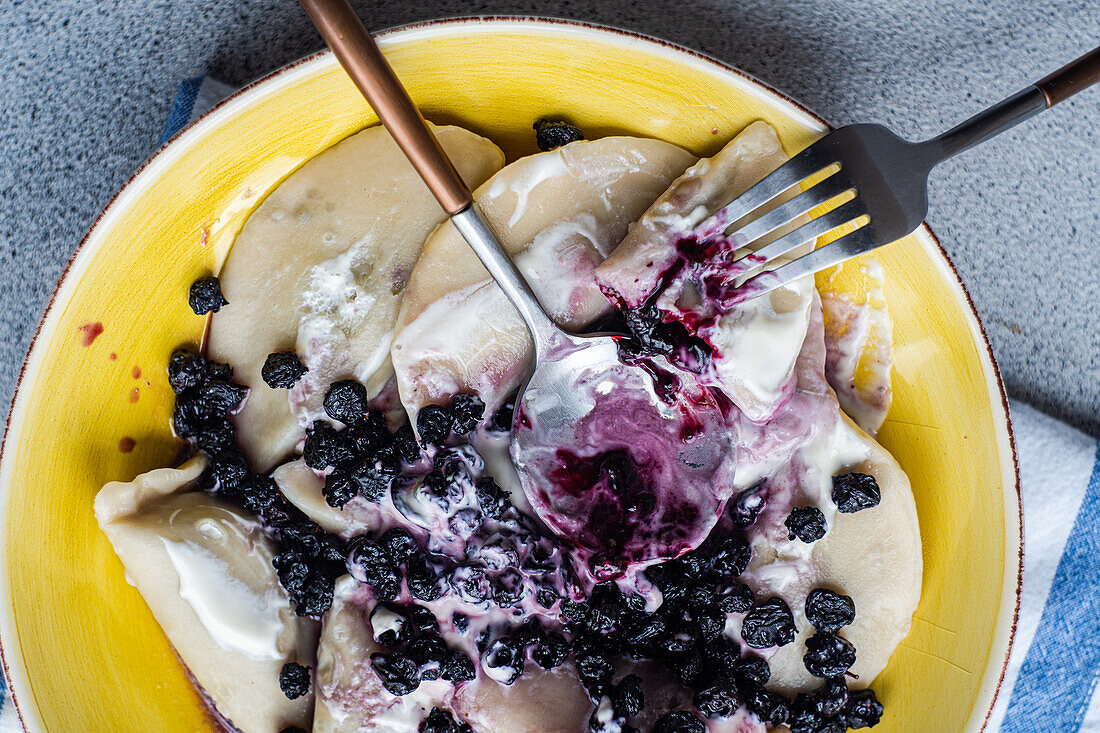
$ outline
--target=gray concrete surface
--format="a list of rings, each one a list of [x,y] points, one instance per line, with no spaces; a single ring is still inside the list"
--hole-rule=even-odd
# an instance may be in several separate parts
[[[154,147],[179,80],[203,73],[239,85],[322,46],[294,0],[125,0],[115,3],[74,0],[0,0],[0,403],[6,409],[35,326],[69,256],[99,210]],[[1100,43],[1100,4],[1094,0],[644,0],[611,3],[596,0],[484,1],[423,0],[417,3],[356,2],[361,14],[374,29],[437,17],[482,14],[535,14],[582,19],[640,31],[690,46],[732,63],[794,96],[834,123],[883,121],[911,138],[931,135]],[[1100,436],[1100,89],[1095,89],[939,170],[933,179],[930,222],[955,261],[989,333],[1010,393]]]

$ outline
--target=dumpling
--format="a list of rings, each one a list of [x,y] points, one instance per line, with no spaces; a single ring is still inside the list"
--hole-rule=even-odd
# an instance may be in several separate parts
[[[95,516],[125,566],[132,583],[137,587],[184,664],[220,713],[243,733],[277,733],[289,725],[308,727],[312,712],[312,693],[290,701],[279,688],[279,672],[289,661],[312,667],[317,633],[316,623],[296,616],[272,566],[273,545],[255,520],[228,505],[194,489],[207,461],[201,454],[177,469],[155,469],[129,482],[113,482],[104,486],[95,499]]]
[[[350,575],[337,579],[332,607],[324,616],[317,658],[316,684],[317,688],[313,733],[351,733],[373,731],[379,733],[395,733],[417,730],[419,723],[436,706],[446,707],[454,689],[451,683],[441,680],[422,682],[414,692],[398,697],[384,689],[371,664],[371,654],[382,650],[375,642],[366,610],[369,596]]]
[[[628,227],[665,188],[696,159],[672,144],[650,139],[611,137],[592,141],[577,141],[552,151],[525,157],[505,167],[473,194],[519,268],[525,274],[551,317],[566,328],[579,328],[610,312],[611,307],[592,277],[596,267],[626,235]],[[531,341],[520,318],[452,224],[446,223],[433,233],[411,275],[399,317],[392,353],[401,399],[412,416],[423,406],[469,390],[481,396],[491,412],[517,387],[530,358]]]
[[[806,333],[814,279],[807,277],[728,310],[719,308],[707,299],[702,281],[715,258],[710,258],[697,267],[681,247],[681,240],[690,239],[692,228],[788,159],[773,129],[764,122],[755,122],[746,128],[713,157],[700,160],[672,184],[649,208],[617,248],[595,271],[600,286],[630,310],[653,304],[666,320],[679,319],[695,325],[695,334],[709,343],[713,350],[713,380],[747,417],[759,421],[771,416],[793,387],[794,363]]]
[[[236,419],[241,444],[256,470],[268,471],[291,451],[303,435],[302,424],[320,416],[324,391],[335,380],[352,377],[364,384],[371,395],[378,393],[393,374],[389,358],[393,326],[405,286],[425,238],[446,216],[383,126],[362,130],[309,160],[274,190],[244,224],[219,274],[224,295],[229,302],[210,322],[208,356],[234,365],[237,380],[253,389]],[[476,187],[504,164],[504,154],[490,141],[458,127],[437,127],[436,135],[468,185]],[[269,352],[295,350],[309,370],[290,391],[269,388],[261,379],[261,369]]]

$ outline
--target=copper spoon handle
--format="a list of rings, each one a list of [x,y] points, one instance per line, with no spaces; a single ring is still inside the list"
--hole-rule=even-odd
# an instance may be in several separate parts
[[[1056,104],[1100,81],[1100,46],[1087,53],[1037,82],[1035,84],[1043,93],[1046,98],[1048,108]]]
[[[452,216],[468,208],[472,201],[470,192],[398,79],[376,43],[347,0],[300,0],[301,4],[350,77],[365,97],[446,212]]]

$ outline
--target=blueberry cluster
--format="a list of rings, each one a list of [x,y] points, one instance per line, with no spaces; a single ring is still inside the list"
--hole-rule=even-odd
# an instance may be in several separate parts
[[[386,603],[377,606],[372,613],[372,626],[375,630],[376,641],[387,649],[371,654],[371,664],[386,690],[395,695],[406,695],[416,690],[421,682],[442,679],[455,684],[475,679],[475,668],[473,662],[463,651],[449,648],[442,636],[435,615],[427,608],[414,604],[403,607]]]
[[[844,678],[855,661],[855,648],[836,632],[842,627],[851,623],[855,617],[855,608],[851,598],[828,589],[817,588],[808,595],[805,605],[806,618],[816,628],[816,633],[806,643],[807,650],[803,660],[808,672],[823,679],[822,685],[811,693],[800,693],[791,704],[791,713],[787,724],[794,733],[842,733],[849,728],[869,727],[878,723],[882,713],[882,707],[871,690],[849,690]]]
[[[620,341],[620,348],[627,357],[664,355],[674,364],[686,370],[701,373],[711,361],[712,349],[704,340],[691,334],[683,323],[671,318],[666,318],[664,313],[656,306],[656,294],[637,308],[620,310],[624,322],[623,326],[631,338]]]
[[[413,598],[431,602],[447,595],[478,610],[493,607],[512,610],[517,617],[525,614],[518,607],[527,601],[548,610],[563,595],[572,573],[555,543],[544,535],[533,520],[513,507],[507,495],[490,477],[473,478],[470,465],[477,456],[468,448],[455,448],[435,454],[434,468],[418,480],[394,487],[393,502],[412,524],[426,529],[426,548],[415,545],[395,553],[388,551],[387,536],[405,530],[391,529],[378,541],[357,537],[349,566],[356,578],[372,586],[377,597],[388,599],[400,592],[402,579]]]
[[[540,119],[532,125],[536,135],[536,142],[538,149],[545,152],[577,140],[584,140],[584,135],[580,129],[562,120],[546,119]]]
[[[216,496],[262,517],[281,547],[273,562],[281,583],[287,591],[299,616],[319,617],[331,606],[335,578],[344,573],[346,549],[340,539],[325,532],[293,506],[281,495],[271,475],[252,471],[246,458],[236,445],[236,433],[229,415],[238,408],[247,394],[247,388],[232,383],[233,371],[228,365],[207,360],[190,349],[181,348],[173,352],[168,363],[168,380],[177,397],[172,420],[176,434],[189,440],[209,455],[208,465],[201,479],[202,488]]]
[[[178,436],[192,440],[207,453],[215,455],[235,448],[236,431],[228,415],[237,409],[248,394],[248,388],[232,383],[233,369],[227,364],[209,361],[190,349],[180,347],[171,354],[167,368],[169,385],[176,394],[176,402],[172,419],[173,428]]]

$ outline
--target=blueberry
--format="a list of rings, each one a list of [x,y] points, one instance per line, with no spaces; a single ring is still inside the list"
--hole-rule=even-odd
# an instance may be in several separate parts
[[[791,708],[791,712],[787,723],[792,733],[843,733],[844,729],[839,722],[822,714],[816,702],[811,696],[801,693],[796,696]]]
[[[583,140],[584,136],[580,129],[562,120],[547,119],[543,118],[532,125],[536,133],[536,144],[540,151],[548,151],[578,140]]]
[[[274,389],[291,389],[308,370],[302,363],[296,353],[288,351],[271,353],[266,357],[265,362],[261,369],[261,377],[268,386]]]
[[[665,636],[667,630],[665,622],[659,616],[643,614],[624,625],[623,634],[623,641],[636,657],[648,656],[649,648]]]
[[[176,394],[180,393],[198,386],[206,378],[206,361],[198,354],[186,348],[177,348],[170,356],[167,369],[169,385]]]
[[[756,604],[746,615],[742,624],[741,635],[747,646],[760,649],[789,644],[795,639],[796,631],[793,616],[788,605],[781,598],[773,597],[764,602]]]
[[[404,529],[397,527],[392,527],[385,532],[380,539],[380,544],[389,560],[395,565],[403,564],[415,553],[419,551],[419,545],[410,533]]]
[[[791,713],[789,704],[786,699],[779,695],[772,693],[762,686],[754,685],[748,685],[740,691],[746,706],[762,720],[775,725],[785,724],[788,720]]]
[[[498,432],[507,433],[511,431],[514,415],[516,395],[514,395],[507,400],[503,404],[493,416],[491,422],[493,429]]]
[[[333,600],[334,584],[333,578],[324,575],[312,573],[297,594],[292,595],[295,605],[295,611],[298,616],[304,616],[314,618],[319,618],[330,608]]]
[[[473,680],[476,676],[476,670],[473,662],[464,652],[453,650],[444,664],[442,670],[442,678],[454,684]]]
[[[209,454],[216,454],[230,451],[236,448],[236,429],[232,421],[224,417],[215,417],[202,423],[193,436],[198,447]]]
[[[295,551],[285,551],[273,557],[273,565],[277,572],[280,582],[287,592],[292,595],[300,591],[304,586],[309,576],[310,569],[306,557]]]
[[[728,637],[722,635],[706,643],[701,649],[703,659],[704,677],[707,681],[722,680],[731,677],[734,669],[740,658],[740,645]]]
[[[387,654],[376,652],[371,655],[371,664],[385,689],[396,696],[403,696],[416,690],[420,683],[419,667],[408,655],[400,651],[395,651]]]
[[[812,506],[807,506],[793,509],[785,522],[791,540],[796,538],[806,543],[812,543],[822,538],[826,532],[826,525],[824,516],[819,508]]]
[[[521,676],[525,665],[525,653],[524,648],[518,641],[511,638],[507,637],[494,640],[489,646],[482,660],[490,676],[501,684],[510,685]]]
[[[478,396],[471,394],[457,394],[452,397],[450,408],[450,412],[452,416],[454,432],[464,435],[472,431],[484,417],[485,404]]]
[[[211,361],[206,361],[206,378],[209,380],[219,380],[224,382],[228,382],[232,381],[233,375],[233,369],[229,364]]]
[[[729,503],[729,512],[735,526],[744,528],[753,524],[766,503],[764,491],[764,481],[759,483],[737,494]]]
[[[376,596],[382,600],[393,600],[401,588],[396,570],[386,553],[378,544],[367,538],[360,536],[352,541],[349,557],[349,568],[357,580],[371,586]]]
[[[243,455],[236,451],[228,451],[211,457],[203,481],[203,485],[211,489],[214,493],[227,497],[236,497],[240,495],[242,484],[249,474],[248,464]]]
[[[723,634],[727,614],[716,607],[695,608],[691,613],[693,623],[698,632],[698,638],[706,642],[713,641]]]
[[[192,390],[178,396],[173,410],[172,427],[178,437],[185,438],[194,438],[200,434],[206,423],[206,417],[196,398],[195,391]]]
[[[666,655],[664,660],[665,665],[675,678],[683,685],[687,687],[694,687],[699,679],[702,672],[702,658],[700,654],[693,646],[681,651]]]
[[[580,649],[574,644],[574,661],[580,681],[594,699],[598,699],[603,693],[613,674],[613,666],[610,660],[598,650],[587,646]]]
[[[412,631],[418,634],[439,634],[439,626],[435,614],[429,609],[425,607],[417,605],[413,605],[409,610],[409,617]]]
[[[296,663],[291,662],[284,665],[280,671],[279,680],[280,689],[288,699],[294,700],[308,693],[311,681],[309,668]]]
[[[854,646],[844,638],[830,632],[818,632],[806,641],[806,652],[803,658],[806,669],[813,675],[819,677],[835,677],[844,675],[855,662],[856,658],[856,651]]]
[[[575,601],[571,599],[565,599],[561,605],[561,615],[563,619],[579,624],[585,624],[590,614],[590,610],[586,603]]]
[[[725,587],[720,588],[717,594],[719,606],[725,613],[746,612],[752,605],[754,601],[754,596],[750,588],[743,583],[735,582]]]
[[[695,692],[693,703],[704,715],[711,718],[732,716],[742,704],[735,685],[727,681],[721,681]]]
[[[308,431],[303,452],[303,459],[307,466],[319,471],[335,466],[350,460],[353,456],[343,434],[337,431],[331,424],[324,421],[315,421]]]
[[[734,665],[733,673],[736,678],[746,683],[758,685],[762,686],[768,682],[770,678],[770,669],[767,661],[762,658],[752,655],[748,655],[738,660]]]
[[[624,719],[632,717],[640,713],[644,706],[644,695],[641,687],[642,679],[635,674],[627,674],[617,684],[612,687],[609,694],[615,716]]]
[[[824,716],[833,717],[839,714],[847,702],[849,693],[844,677],[827,678],[821,686],[814,691],[812,696],[818,708]]]
[[[500,519],[511,503],[509,495],[489,476],[485,476],[478,479],[475,486],[475,491],[479,506],[486,516],[496,519]]]
[[[432,635],[416,637],[407,645],[407,654],[419,665],[421,680],[428,681],[438,679],[442,673],[443,666],[450,656],[450,652],[442,638]]]
[[[228,301],[223,297],[219,279],[212,276],[194,281],[189,290],[189,305],[196,315],[204,315],[211,312],[218,312],[222,306],[228,305]]]
[[[532,653],[532,659],[540,666],[545,669],[553,669],[564,663],[569,653],[568,641],[559,633],[550,633],[539,639]]]
[[[685,711],[676,711],[667,714],[656,721],[652,733],[706,733],[706,725],[698,716],[691,712]]]
[[[855,609],[853,600],[848,596],[839,594],[831,590],[819,588],[812,591],[808,596],[805,603],[805,612],[807,620],[819,631],[834,631],[853,622],[855,617]]]
[[[222,380],[209,380],[197,388],[197,398],[203,408],[210,412],[222,414],[231,412],[237,408],[247,395],[248,389]]]
[[[418,733],[463,733],[470,730],[468,726],[458,723],[451,714],[438,707],[433,707],[429,714],[420,724],[418,729]]]
[[[411,426],[407,423],[399,428],[394,434],[394,445],[396,449],[397,455],[404,463],[412,464],[417,462],[421,455],[421,449],[417,442]]]
[[[440,577],[434,568],[422,557],[413,557],[408,559],[407,564],[406,579],[410,594],[417,599],[428,602],[436,600],[442,596],[443,591],[440,585]]]
[[[239,488],[242,506],[252,512],[259,514],[279,500],[278,489],[272,477],[268,475],[251,473],[240,484]]]
[[[852,513],[877,506],[881,499],[881,492],[876,480],[873,476],[860,473],[851,472],[833,477],[832,486],[832,497],[839,511],[843,513]]]
[[[380,410],[369,409],[362,413],[358,422],[348,428],[348,433],[354,452],[358,455],[374,454],[378,451],[388,447],[393,441],[393,436],[390,434],[385,416]],[[391,450],[396,452],[397,447],[393,446]]]
[[[452,430],[452,416],[446,408],[438,405],[427,405],[418,412],[416,420],[416,427],[422,443],[426,445],[442,445],[449,436]]]
[[[353,466],[350,477],[356,482],[359,493],[372,503],[378,503],[399,471],[396,459],[391,450],[392,446],[380,450],[373,455],[363,459]]]
[[[869,689],[849,691],[848,699],[840,715],[841,720],[852,728],[873,727],[879,723],[883,712],[883,707],[876,697],[873,691]]]
[[[336,469],[325,478],[321,491],[328,505],[339,510],[358,494],[358,483],[351,478],[346,471]]]
[[[724,538],[718,542],[713,554],[711,562],[714,570],[722,576],[733,577],[739,576],[747,570],[751,555],[751,548],[742,537],[732,536]]]
[[[365,387],[354,380],[341,380],[332,384],[326,393],[323,402],[324,411],[330,418],[349,426],[356,425],[362,422],[368,409],[368,399]]]

